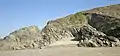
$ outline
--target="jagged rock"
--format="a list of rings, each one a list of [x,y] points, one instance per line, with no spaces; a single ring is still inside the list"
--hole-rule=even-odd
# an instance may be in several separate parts
[[[63,40],[65,39],[69,39],[74,37],[75,39],[73,40],[79,41],[79,42],[78,46],[91,47],[107,47],[120,46],[119,40],[120,40],[120,23],[120,4],[116,5],[113,5],[104,7],[96,8],[91,10],[79,12],[75,14],[72,14],[68,16],[54,20],[48,22],[46,26],[40,31],[37,26],[31,26],[20,29],[13,32],[8,35],[9,36],[4,37],[4,39],[0,39],[0,50],[15,50],[28,49],[32,49],[39,48],[40,49],[50,45],[51,44],[57,41]]]
[[[120,12],[119,14],[120,10],[120,4],[114,4],[116,5],[112,5],[103,7],[95,8],[91,10],[83,11],[85,14],[88,14],[86,15],[89,20],[89,24],[98,30],[105,33],[106,34],[110,36],[118,37],[119,39],[120,36],[119,31],[120,33],[119,27],[120,29],[120,22],[119,24],[120,20]]]
[[[120,36],[119,31],[120,33],[119,27],[120,29],[120,25],[119,21],[120,23],[120,18],[117,18],[109,16],[98,14],[95,13],[91,14],[86,14],[90,16],[87,17],[89,18],[88,23],[95,28],[100,31],[105,33],[106,34],[110,36],[118,37],[119,39]]]
[[[85,24],[87,23],[86,17],[81,13],[77,13],[74,15],[70,15],[66,17],[58,19],[53,21],[49,21],[47,25],[46,25],[42,31],[39,30],[38,27],[34,26],[31,26],[20,29],[15,31],[11,33],[7,36],[1,41],[0,42],[0,50],[17,50],[26,49],[30,49],[39,48],[40,49],[50,45],[50,44],[55,42],[56,41],[62,40],[66,39],[73,38],[73,36],[71,32],[68,30],[70,29],[78,27],[80,28],[81,27]]]
[[[87,20],[84,14],[83,16],[83,13],[75,13],[77,14],[66,16],[68,17],[61,18],[53,21],[49,21],[45,27],[42,31],[41,33],[46,42],[47,45],[48,43],[48,45],[56,41],[62,40],[65,39],[73,38],[74,37],[71,32],[70,29],[77,28],[79,28],[86,24],[87,24]]]
[[[79,29],[81,30],[78,32],[78,36],[79,34],[82,36],[79,36],[79,41],[78,46],[81,47],[111,47],[116,46],[114,47],[119,46],[120,48],[120,40],[117,38],[112,36],[108,36],[105,34],[96,30],[97,29],[87,26],[85,26]],[[77,38],[77,40],[78,40],[78,39]]]
[[[37,26],[28,26],[30,27],[26,27],[15,31],[11,33],[3,39],[0,41],[0,50],[14,50],[27,49],[41,48],[44,44],[44,41],[42,39],[42,35],[41,37],[40,31]]]

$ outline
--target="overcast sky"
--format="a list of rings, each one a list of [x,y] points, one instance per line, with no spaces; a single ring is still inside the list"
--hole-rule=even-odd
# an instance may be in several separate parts
[[[13,31],[22,27],[33,25],[36,25],[40,27],[41,28],[43,28],[47,21],[56,19],[57,18],[65,16],[76,12],[89,9],[97,7],[104,6],[112,4],[119,4],[120,2],[120,0],[0,0],[0,36],[4,36],[8,34],[8,33]]]

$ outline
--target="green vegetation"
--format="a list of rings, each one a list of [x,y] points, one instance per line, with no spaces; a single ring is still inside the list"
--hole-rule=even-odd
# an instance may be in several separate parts
[[[86,23],[87,19],[86,21],[86,17],[83,13],[79,12],[77,13],[72,17],[70,19],[71,24],[75,24],[73,25],[78,24],[82,24]]]
[[[63,18],[60,18],[54,21],[49,21],[51,22],[55,22],[53,23],[49,23],[49,26],[52,27],[57,27],[61,28],[65,27],[63,28],[70,27],[75,27],[83,25],[81,24],[86,24],[87,22],[87,21],[86,17],[83,13],[79,12],[75,14],[72,14]]]
[[[82,12],[91,13],[95,13],[99,14],[106,15],[113,17],[120,18],[120,11],[119,13],[120,9],[120,4],[114,4],[116,5],[112,5],[103,7],[95,8],[91,10],[84,11]]]

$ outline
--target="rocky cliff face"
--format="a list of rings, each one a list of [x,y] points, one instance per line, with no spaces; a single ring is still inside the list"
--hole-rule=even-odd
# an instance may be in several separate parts
[[[85,26],[81,28],[80,27],[80,31],[78,31],[79,36],[80,35],[78,40],[79,40],[78,46],[81,47],[120,47],[120,42],[118,38],[112,36],[108,36],[102,32],[98,31],[94,28],[90,26]]]
[[[93,40],[91,37],[91,39],[87,39],[87,42],[88,43],[83,42],[86,41],[86,38],[85,40],[81,42],[81,41],[80,39],[80,43],[77,45],[82,46],[80,45],[85,46],[88,45],[89,42],[89,45],[93,45],[96,47],[101,46],[110,46],[108,47],[112,46],[110,47],[115,46],[119,46],[120,44],[119,45],[120,35],[120,29],[119,31],[120,27],[119,29],[120,25],[120,22],[119,24],[120,20],[120,12],[119,14],[120,10],[120,4],[116,4],[118,5],[112,5],[104,7],[96,8],[95,8],[91,10],[84,11],[83,10],[84,16],[85,14],[88,19],[88,24],[95,28],[97,29],[95,30],[97,30],[105,34],[106,34],[106,36],[100,35],[102,37],[96,37],[94,38],[93,36]],[[104,43],[102,42],[104,42],[105,39],[106,44],[107,45],[103,45]],[[111,42],[111,38],[113,40],[117,40],[112,42]],[[101,41],[101,43],[99,46],[98,42]],[[102,40],[98,38],[103,38],[103,40]],[[88,30],[94,29],[92,28]],[[83,33],[82,35],[84,35]],[[84,43],[84,45],[82,44]],[[95,37],[95,34],[94,35]],[[92,44],[91,43],[92,41]]]
[[[119,21],[120,23],[120,18],[119,18],[108,16],[103,15],[94,13],[93,14],[89,14],[88,18],[89,16],[89,22],[88,23],[95,28],[100,31],[101,31],[110,36],[111,34],[111,36],[120,37],[119,34],[120,30],[119,29],[120,25]]]
[[[43,41],[41,37],[42,37],[40,33],[40,31],[37,26],[28,26],[30,27],[26,27],[15,31],[11,33],[2,40],[0,42],[0,50],[14,50],[25,49],[29,49],[40,48],[42,48],[40,47],[44,45],[42,41]]]
[[[27,27],[17,30],[16,31],[11,33],[7,36],[4,39],[0,40],[0,50],[10,50],[27,49],[33,49],[37,48],[41,49],[43,47],[49,46],[51,44],[57,41],[72,38],[74,38],[75,41],[79,41],[78,46],[81,47],[119,47],[120,45],[120,22],[119,24],[120,20],[120,5],[118,4],[119,5],[114,5],[103,7],[97,8],[90,10],[85,11],[76,13],[77,14],[72,14],[68,16],[54,20],[48,22],[46,26],[40,31],[37,26],[31,26]]]
[[[82,26],[87,24],[87,20],[85,16],[81,13],[77,13],[74,15],[70,15],[66,17],[57,19],[58,20],[50,21],[49,21],[45,27],[41,32],[42,35],[45,40],[46,38],[46,42],[50,42],[46,44],[50,44],[56,41],[57,41],[70,38],[74,37],[70,30],[82,27]]]

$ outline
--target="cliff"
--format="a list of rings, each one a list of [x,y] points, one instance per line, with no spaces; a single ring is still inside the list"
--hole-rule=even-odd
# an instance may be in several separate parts
[[[39,30],[37,26],[31,26],[20,29],[15,31],[11,33],[7,36],[4,39],[0,40],[0,50],[11,50],[28,49],[34,49],[38,48],[40,49],[44,47],[46,47],[55,42],[58,41],[66,39],[74,38],[74,41],[78,41],[79,43],[78,42],[77,46],[82,47],[120,47],[120,22],[119,24],[120,20],[120,4],[115,4],[117,5],[112,5],[103,7],[95,8],[90,10],[74,13],[76,14],[72,14],[65,17],[54,20],[49,21],[45,27],[41,30]]]

